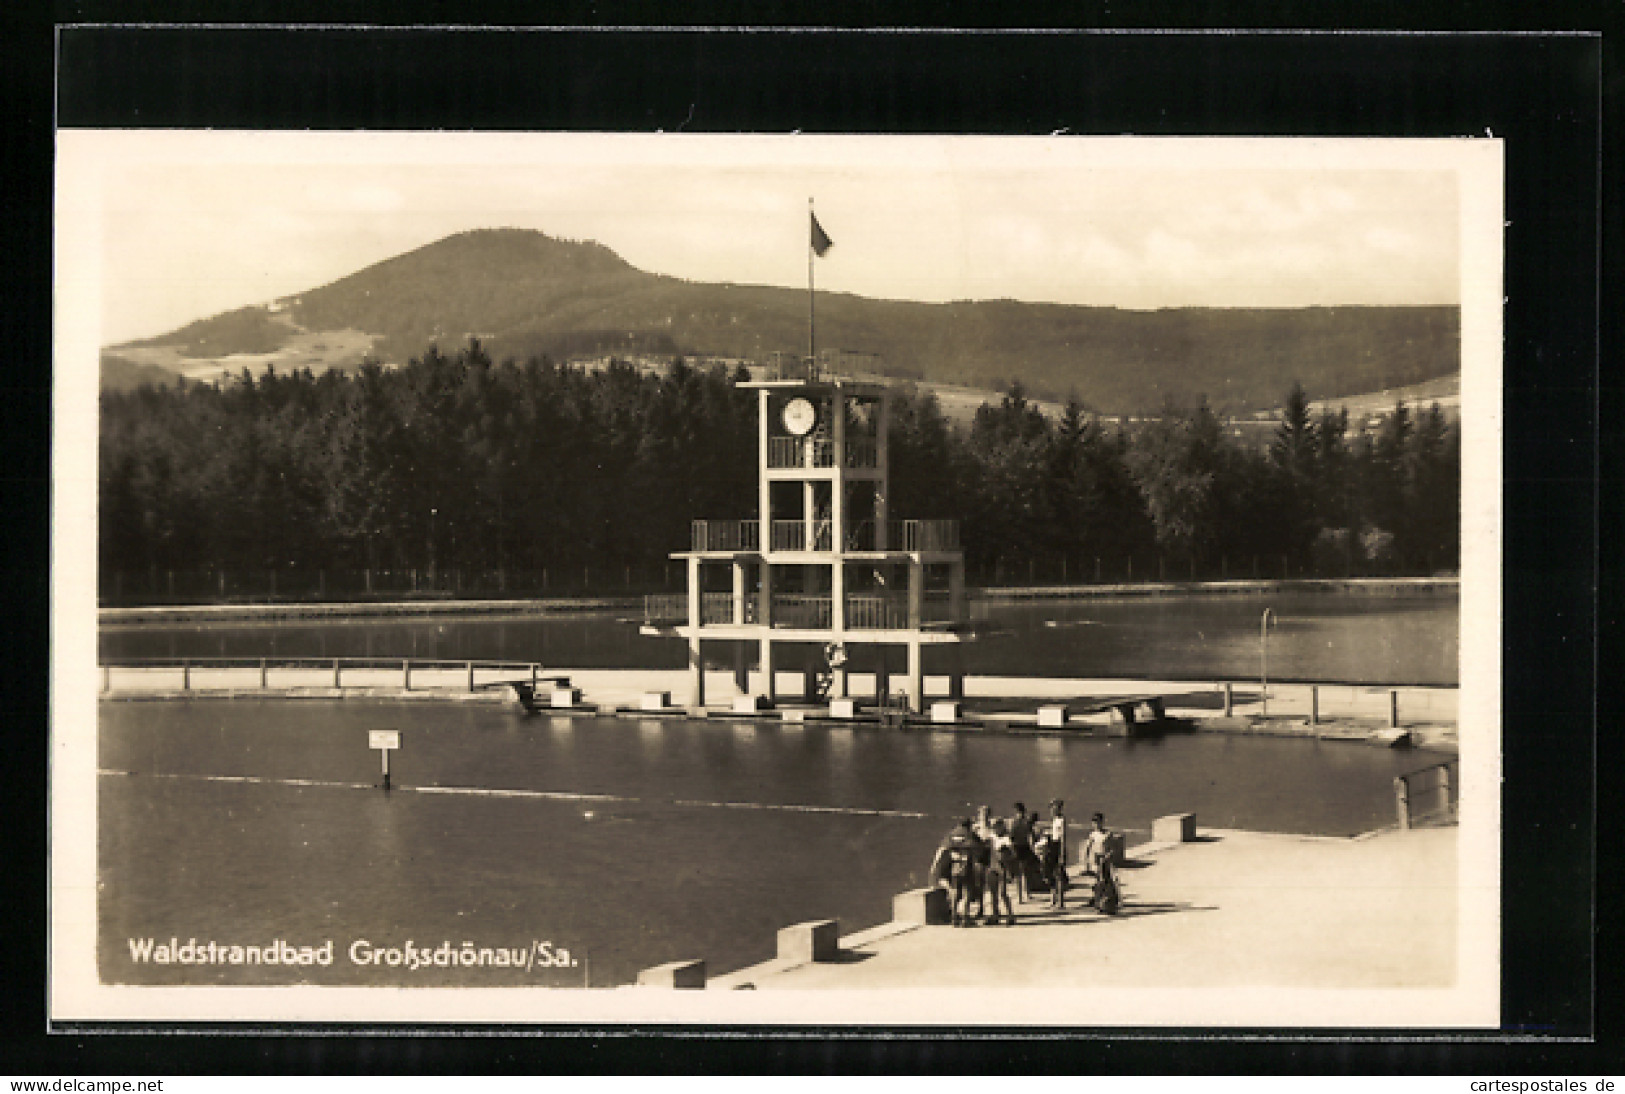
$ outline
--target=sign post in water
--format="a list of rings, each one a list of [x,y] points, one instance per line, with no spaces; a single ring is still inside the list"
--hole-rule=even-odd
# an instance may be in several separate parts
[[[369,730],[369,747],[381,751],[383,788],[387,793],[390,788],[390,751],[400,748],[400,734],[397,729]]]

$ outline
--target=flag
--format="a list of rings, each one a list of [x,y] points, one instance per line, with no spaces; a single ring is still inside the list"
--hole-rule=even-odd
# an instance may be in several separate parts
[[[833,244],[819,223],[815,214],[810,213],[811,221],[811,247],[817,256],[822,257]]]

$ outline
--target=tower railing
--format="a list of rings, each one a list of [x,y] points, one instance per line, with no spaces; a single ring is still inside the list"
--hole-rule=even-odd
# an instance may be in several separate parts
[[[754,551],[760,549],[760,521],[718,520],[693,520],[691,524],[691,551]]]
[[[786,437],[776,436],[768,438],[768,467],[776,469],[811,467],[816,468],[826,468],[834,466],[834,445],[831,439],[819,437]]]
[[[826,595],[775,594],[772,599],[772,624],[776,627],[799,629],[828,630],[832,625],[832,598]]]

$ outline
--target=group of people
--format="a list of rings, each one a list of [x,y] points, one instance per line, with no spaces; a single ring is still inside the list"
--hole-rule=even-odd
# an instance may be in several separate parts
[[[975,819],[963,818],[938,847],[931,869],[932,884],[949,889],[952,926],[1014,925],[1015,919],[1010,890],[1015,889],[1016,900],[1024,904],[1038,891],[1047,892],[1049,909],[1064,910],[1068,883],[1064,801],[1052,799],[1047,820],[1038,811],[1028,812],[1023,802],[1016,802],[1012,818],[993,818],[987,805],[980,808]],[[1110,915],[1119,902],[1104,816],[1098,812],[1092,815],[1091,830],[1082,847],[1086,874],[1095,876],[1095,892],[1085,902]]]

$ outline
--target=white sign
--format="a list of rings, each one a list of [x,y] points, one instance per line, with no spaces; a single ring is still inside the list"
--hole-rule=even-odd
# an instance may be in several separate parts
[[[369,735],[369,747],[373,749],[382,749],[387,750],[400,748],[400,735],[398,730],[370,730]]]

